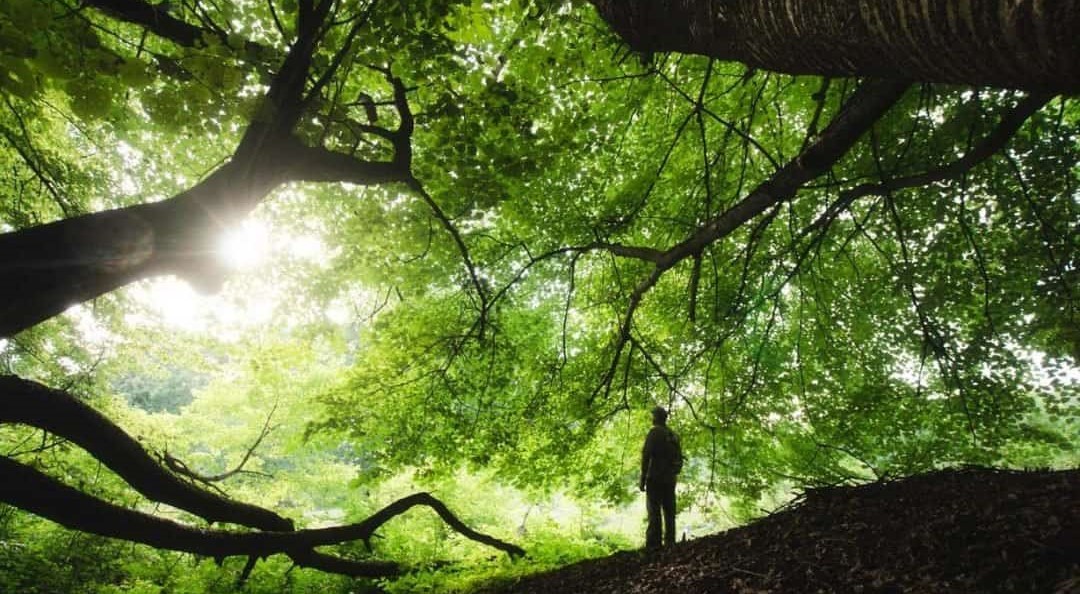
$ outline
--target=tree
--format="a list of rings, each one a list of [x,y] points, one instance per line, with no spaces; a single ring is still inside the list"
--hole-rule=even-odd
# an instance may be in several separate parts
[[[634,50],[651,53],[673,51],[698,54],[777,72],[831,76],[862,76],[1076,94],[1080,89],[1080,74],[1074,66],[1080,51],[1075,32],[1080,24],[1080,8],[1073,1],[1044,6],[1035,3],[986,1],[962,2],[943,0],[917,3],[900,0],[868,4],[855,1],[820,3],[812,0],[778,3],[745,0],[717,6],[704,1],[675,1],[669,2],[594,0],[602,16]]]
[[[6,231],[0,239],[0,336],[47,346],[80,337],[55,318],[71,304],[96,299],[108,310],[111,292],[149,276],[178,275],[212,291],[226,278],[215,249],[220,231],[293,190],[315,196],[282,220],[315,220],[342,251],[312,285],[330,285],[328,302],[364,288],[380,295],[369,316],[354,315],[354,365],[337,385],[320,394],[326,416],[310,430],[344,436],[377,467],[449,471],[463,462],[488,467],[517,484],[574,484],[614,499],[627,497],[616,445],[633,440],[614,420],[658,402],[672,405],[689,451],[710,452],[689,474],[709,488],[755,496],[781,479],[818,482],[919,471],[941,463],[1005,461],[1014,444],[1074,442],[1032,430],[1032,414],[1060,414],[1077,405],[1062,381],[1036,382],[1026,358],[1033,351],[1067,363],[1080,353],[1076,315],[1076,106],[1044,75],[993,83],[1029,89],[1027,93],[916,85],[939,77],[912,71],[862,82],[771,75],[708,59],[663,57],[644,65],[610,59],[602,26],[592,13],[556,2],[432,2],[408,11],[383,3],[290,2],[234,6],[101,1],[41,3],[25,0],[3,9],[4,158],[17,175],[3,198]],[[396,565],[335,559],[313,548],[346,540],[367,540],[382,523],[413,505],[429,505],[461,533],[516,555],[521,549],[472,531],[425,493],[399,500],[365,521],[337,528],[296,530],[284,516],[198,488],[156,461],[141,444],[57,381],[34,381],[43,367],[17,361],[32,373],[3,377],[0,421],[36,427],[80,445],[142,494],[205,519],[255,528],[247,532],[200,530],[103,501],[10,456],[3,461],[3,501],[76,529],[217,557],[286,554],[299,564],[355,575],[388,575]],[[633,5],[598,3],[605,18],[641,16]],[[632,48],[663,50],[626,34]]]
[[[176,274],[190,278],[194,284],[212,288],[221,282],[211,255],[218,230],[244,217],[273,189],[288,181],[351,181],[359,184],[409,180],[409,141],[413,124],[402,82],[385,72],[394,90],[392,104],[401,120],[393,130],[355,122],[357,134],[378,138],[390,146],[392,158],[381,162],[305,144],[294,131],[309,104],[314,102],[349,53],[352,38],[366,22],[363,13],[349,17],[351,27],[321,78],[309,89],[306,84],[317,42],[328,34],[330,3],[315,5],[306,2],[297,16],[296,38],[266,92],[255,118],[247,127],[228,163],[195,186],[166,201],[74,217],[5,234],[1,248],[5,259],[0,269],[5,279],[3,335],[9,335],[63,311],[70,304],[85,301],[145,276]],[[123,20],[157,25],[155,32],[183,47],[203,44],[204,32],[169,16],[162,7],[104,2],[98,7]]]
[[[203,29],[171,16],[168,6],[106,1],[87,5],[112,19],[110,33],[122,39],[129,23],[145,28],[134,56],[104,45],[94,30],[97,16],[81,15],[82,7],[26,2],[13,5],[6,15],[12,25],[45,24],[58,29],[71,19],[82,37],[74,42],[108,73],[123,65],[139,70],[144,49],[171,76],[224,81],[229,73],[234,91],[254,83],[218,64],[202,63],[206,71],[195,73],[148,48],[146,33],[152,33],[173,47],[198,49],[255,69],[247,75],[270,79],[229,160],[192,187],[167,200],[90,213],[14,230],[0,236],[0,275],[3,279],[0,335],[10,335],[60,313],[71,304],[91,299],[138,279],[174,273],[208,289],[220,285],[222,269],[212,256],[220,230],[244,217],[275,188],[289,181],[328,181],[370,184],[399,181],[424,194],[411,172],[412,119],[404,83],[386,67],[360,65],[351,54],[353,39],[369,22],[374,3],[350,11],[331,2],[300,2],[292,14],[272,15],[282,39],[291,40],[285,53],[231,36],[218,24],[207,20]],[[522,549],[468,529],[438,500],[424,493],[400,500],[360,524],[320,534],[294,530],[291,522],[273,512],[234,502],[198,488],[164,469],[130,435],[68,394],[7,375],[3,391],[9,396],[2,421],[36,426],[80,445],[153,501],[167,502],[212,522],[225,521],[267,532],[245,534],[199,530],[113,505],[68,487],[24,464],[5,458],[3,501],[76,529],[209,556],[249,555],[252,561],[271,553],[287,553],[296,563],[357,576],[390,575],[398,570],[392,563],[347,561],[316,552],[314,546],[348,540],[367,540],[382,523],[416,505],[428,505],[460,533],[519,556]],[[28,44],[26,55],[6,58],[15,66],[5,79],[8,107],[25,130],[26,123],[13,101],[43,102],[49,90],[38,77],[47,67],[62,71],[54,78],[61,79],[79,65],[64,62],[50,42],[55,30],[45,30]],[[379,108],[364,90],[353,103],[343,104],[342,92],[357,93],[355,85],[365,83],[361,69],[383,77],[392,94],[383,104],[395,112],[397,122],[388,127],[375,125]],[[60,204],[64,200],[28,153],[18,152]],[[76,85],[66,85],[72,102],[108,100]],[[300,123],[322,117],[330,124],[321,130],[297,130]],[[366,111],[367,122],[354,120],[348,110],[358,105]],[[328,46],[320,68],[312,67],[321,42]],[[20,140],[11,132],[7,139],[19,149]]]

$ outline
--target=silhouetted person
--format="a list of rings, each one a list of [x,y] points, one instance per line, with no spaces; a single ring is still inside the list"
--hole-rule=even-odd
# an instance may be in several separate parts
[[[646,534],[646,548],[660,547],[662,541],[666,545],[675,544],[675,488],[677,476],[681,470],[683,460],[679,438],[666,424],[668,413],[664,408],[658,406],[652,410],[653,425],[646,438],[642,452],[642,465],[639,488],[646,493],[648,524]],[[661,514],[663,518],[663,539],[661,539]]]

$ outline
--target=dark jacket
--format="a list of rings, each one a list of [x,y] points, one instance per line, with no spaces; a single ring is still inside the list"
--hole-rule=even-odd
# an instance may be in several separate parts
[[[642,452],[641,483],[654,482],[674,483],[682,467],[683,460],[679,438],[671,429],[663,425],[654,425],[647,435]]]

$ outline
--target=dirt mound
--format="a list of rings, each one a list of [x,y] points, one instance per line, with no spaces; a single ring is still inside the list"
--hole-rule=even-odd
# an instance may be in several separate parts
[[[904,593],[969,593],[1080,594],[1080,470],[1027,472],[966,469],[941,471],[900,480],[809,491],[787,508],[752,524],[652,553],[628,552],[581,563],[505,585],[491,593],[736,593],[740,594],[837,592],[869,594]]]

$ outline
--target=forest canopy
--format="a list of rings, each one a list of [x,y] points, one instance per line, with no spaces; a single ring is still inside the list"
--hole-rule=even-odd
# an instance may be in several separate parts
[[[751,0],[706,15],[708,2],[673,3],[537,0],[394,2],[278,1],[8,0],[0,8],[0,457],[0,567],[40,573],[68,532],[56,527],[239,563],[246,579],[259,558],[281,554],[288,563],[354,576],[381,577],[445,556],[521,555],[557,522],[530,529],[530,512],[569,496],[584,511],[634,502],[637,458],[651,407],[667,406],[688,455],[679,502],[707,528],[745,519],[792,488],[897,477],[948,466],[1066,467],[1080,464],[1079,169],[1080,6],[1064,1],[1041,13],[1025,3],[972,2],[970,15],[938,0],[918,15],[888,1],[871,10],[809,1],[787,16]],[[591,528],[563,543],[565,558],[633,544]],[[109,551],[118,541],[98,538],[88,551]],[[139,576],[166,580],[148,559]]]

